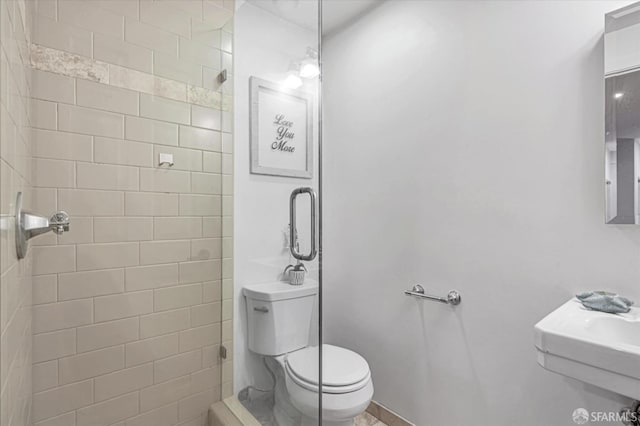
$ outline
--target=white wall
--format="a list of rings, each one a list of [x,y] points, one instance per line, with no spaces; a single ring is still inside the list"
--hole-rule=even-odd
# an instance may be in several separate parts
[[[236,393],[249,384],[268,386],[270,381],[259,358],[246,349],[246,313],[242,287],[247,284],[279,280],[284,267],[293,262],[285,245],[284,231],[289,224],[289,195],[294,188],[302,186],[316,186],[316,179],[298,179],[249,174],[249,76],[255,76],[275,82],[283,81],[291,60],[299,60],[304,56],[307,46],[317,46],[317,32],[290,23],[248,2],[238,6],[235,17],[235,96],[234,187],[235,191],[234,218],[235,237],[234,256],[235,260],[234,271],[235,280],[234,309],[234,389]],[[314,149],[314,173],[317,173],[317,149]],[[317,141],[317,126],[314,122],[314,147]],[[315,265],[307,265],[313,270]]]
[[[604,225],[603,162],[604,107],[603,46],[604,14],[629,2],[555,2],[393,1],[384,4],[324,43],[325,161],[325,340],[354,349],[365,355],[373,371],[376,399],[419,425],[570,425],[573,409],[617,410],[623,398],[543,370],[536,362],[532,334],[534,323],[582,289],[606,288],[640,299],[640,227]],[[401,292],[419,282],[430,292],[443,295],[453,287],[462,293],[462,304],[455,309],[406,297]]]

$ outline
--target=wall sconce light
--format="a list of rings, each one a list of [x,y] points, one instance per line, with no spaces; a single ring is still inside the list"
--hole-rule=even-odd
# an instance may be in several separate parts
[[[320,73],[318,62],[318,53],[315,49],[308,47],[304,58],[301,63],[300,70],[300,77],[310,79],[317,77]]]
[[[285,88],[294,89],[299,88],[303,83],[300,77],[300,64],[295,62],[291,62],[288,70],[287,75],[282,84]]]

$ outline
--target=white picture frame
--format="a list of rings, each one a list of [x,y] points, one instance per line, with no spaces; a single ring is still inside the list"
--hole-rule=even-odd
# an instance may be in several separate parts
[[[313,178],[313,96],[305,91],[285,88],[278,84],[255,77],[250,77],[250,173],[256,174],[309,179]]]

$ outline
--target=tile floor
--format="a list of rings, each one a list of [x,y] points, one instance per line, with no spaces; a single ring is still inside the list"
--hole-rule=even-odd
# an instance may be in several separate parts
[[[250,397],[248,393],[239,398],[240,402],[256,419],[263,426],[276,426],[277,424],[273,416],[273,393],[266,393],[252,392]],[[386,426],[388,425],[367,412],[365,412],[357,417],[356,417],[354,426]]]
[[[354,426],[387,426],[387,425],[366,411],[365,413],[361,414],[360,416],[356,417]]]

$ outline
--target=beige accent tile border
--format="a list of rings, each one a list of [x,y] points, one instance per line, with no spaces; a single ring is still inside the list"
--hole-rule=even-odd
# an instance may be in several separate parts
[[[233,96],[216,91],[157,76],[151,74],[96,60],[75,54],[31,43],[31,66],[35,69],[73,77],[80,78],[148,94],[225,111],[231,111],[233,107]]]
[[[64,75],[71,77],[76,77],[107,84],[109,83],[109,64],[71,53],[34,44],[31,44],[30,59],[32,68]]]
[[[189,85],[187,95],[187,101],[190,103],[199,105],[213,107],[211,108],[221,109],[222,105],[222,96],[219,92],[215,92],[211,90],[205,88]]]
[[[186,91],[186,84],[176,81],[156,76],[150,74],[116,65],[109,64],[109,84],[118,87],[167,98],[184,102],[187,100]]]
[[[367,412],[375,417],[385,424],[389,426],[415,426],[415,425],[387,408],[380,404],[375,401],[372,401],[365,411]]]

